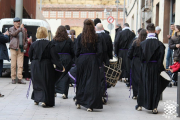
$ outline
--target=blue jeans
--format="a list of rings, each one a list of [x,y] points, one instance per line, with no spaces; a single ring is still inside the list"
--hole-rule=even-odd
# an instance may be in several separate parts
[[[3,64],[3,60],[0,60],[0,78],[2,76]]]
[[[166,69],[168,69],[171,64],[172,66],[172,56],[173,50],[168,47],[168,49],[166,59]]]

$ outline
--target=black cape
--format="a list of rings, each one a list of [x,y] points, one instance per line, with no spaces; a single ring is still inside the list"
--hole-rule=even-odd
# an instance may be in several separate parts
[[[128,78],[129,81],[130,75],[130,66],[131,62],[130,64],[131,61],[129,60],[127,55],[128,51],[129,48],[132,43],[133,39],[135,38],[135,34],[131,31],[128,29],[126,29],[120,32],[118,32],[117,37],[115,39],[115,49],[114,53],[119,57],[122,58],[122,65],[121,70],[122,68],[122,73],[120,78]]]
[[[137,103],[138,101],[138,106],[142,106],[149,110],[153,110],[153,109],[158,107],[159,99],[160,101],[160,96],[163,90],[165,89],[169,82],[163,79],[160,75],[161,71],[163,71],[165,70],[163,64],[164,57],[165,51],[165,47],[162,42],[161,42],[157,39],[153,38],[149,38],[142,42],[141,41],[140,49],[141,55],[140,59],[142,64],[141,65],[141,72],[140,76],[141,76],[139,83],[138,98]]]
[[[70,40],[72,39],[67,39],[69,40],[59,41],[54,41],[56,40],[51,41],[51,44],[55,46],[56,53],[59,54],[59,60],[65,68],[65,72],[62,73],[62,75],[60,75],[55,84],[55,92],[57,93],[66,94],[64,95],[68,96],[69,84],[69,79],[67,74],[70,69],[72,65],[72,61],[74,57],[74,45],[72,41]],[[59,74],[58,72],[55,73]],[[58,76],[57,74],[56,76]]]
[[[141,64],[140,57],[140,46],[137,46],[137,44],[135,41],[131,46],[128,51],[128,57],[131,61],[131,73],[129,74],[131,74],[130,78],[131,76],[130,80],[132,80],[133,92],[133,96],[137,96],[138,94],[138,85],[140,78],[140,68]]]
[[[31,61],[31,74],[33,86],[33,91],[31,99],[32,99],[37,102],[42,102],[46,103],[47,106],[51,106],[51,107],[55,105],[54,93],[55,87],[55,70],[53,66],[54,63],[60,71],[61,70],[64,69],[59,61],[59,57],[57,53],[55,51],[55,47],[51,45],[49,41],[47,40],[39,40],[35,42],[34,41],[30,48],[29,53],[29,57]]]
[[[100,43],[99,45],[99,39],[98,37],[98,42],[94,45],[91,43],[87,43],[87,47],[84,47],[81,43],[81,34],[80,34],[77,39],[77,41],[76,56],[78,57],[76,63],[77,68],[76,81],[77,86],[76,88],[76,92],[77,104],[79,104],[87,108],[96,109],[101,109],[103,108],[102,99],[101,88],[100,71],[99,67],[103,64],[101,63],[99,63],[99,57],[101,56],[102,52],[102,47]]]

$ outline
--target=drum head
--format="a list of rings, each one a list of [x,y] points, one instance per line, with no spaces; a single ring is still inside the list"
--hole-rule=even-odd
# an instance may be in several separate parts
[[[112,58],[114,59],[110,59],[110,62],[117,62],[118,60],[118,58],[114,57]]]
[[[168,81],[171,81],[171,77],[164,71],[163,70],[160,74],[162,77]]]

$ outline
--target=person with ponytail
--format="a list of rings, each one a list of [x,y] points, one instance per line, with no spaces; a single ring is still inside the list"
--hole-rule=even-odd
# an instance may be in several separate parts
[[[56,54],[58,54],[60,59],[59,60],[63,65],[65,68],[65,72],[61,74],[60,75],[58,71],[55,72],[57,73],[56,76],[55,93],[59,93],[62,94],[62,98],[65,99],[69,98],[68,97],[69,84],[69,80],[67,76],[68,72],[71,68],[72,64],[72,61],[74,57],[74,51],[73,47],[74,47],[72,42],[70,38],[69,39],[68,34],[66,30],[65,26],[61,26],[63,25],[59,26],[56,32],[56,34],[54,38],[51,42],[54,46],[56,49]]]
[[[77,38],[77,44],[75,54],[77,58],[76,63],[77,68],[76,79],[76,105],[78,109],[79,109],[81,105],[85,107],[85,109],[86,107],[88,112],[92,112],[94,108],[95,109],[102,109],[103,107],[102,99],[101,90],[100,68],[102,64],[101,61],[102,47],[100,43],[99,44],[100,38],[95,32],[93,20],[89,19],[87,19],[84,21],[84,25],[82,33]]]

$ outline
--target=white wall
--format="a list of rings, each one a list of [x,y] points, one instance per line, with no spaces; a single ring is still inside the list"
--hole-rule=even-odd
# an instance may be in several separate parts
[[[175,13],[175,25],[180,25],[180,17],[179,13],[180,9],[179,4],[180,6],[180,0],[176,0],[176,5],[175,10],[176,8]]]
[[[164,26],[163,28],[164,22],[164,0],[160,0],[159,9],[159,26],[161,29],[161,31],[159,35],[159,40],[163,42],[163,32]],[[168,23],[168,25],[169,25],[169,24]]]
[[[61,24],[61,19],[46,19],[46,20],[49,24],[50,25],[52,34],[55,35],[57,29]]]
[[[133,8],[134,9],[132,9],[130,14],[126,17],[126,21],[130,26],[131,29],[135,31],[135,34],[139,28],[138,21],[139,21],[139,17],[138,16],[140,15],[137,15],[138,6],[136,1],[136,5],[135,3],[134,8],[133,6],[134,1],[135,0],[131,0],[131,2],[127,8],[127,13],[129,13],[130,9],[133,7]]]

